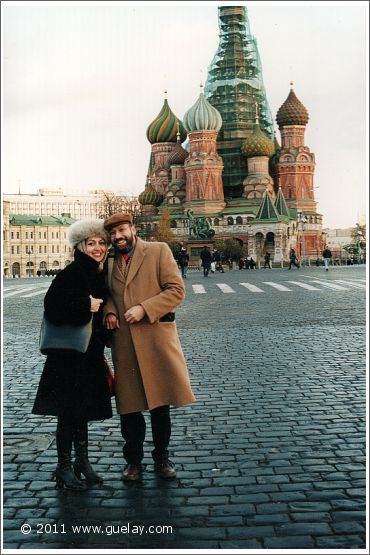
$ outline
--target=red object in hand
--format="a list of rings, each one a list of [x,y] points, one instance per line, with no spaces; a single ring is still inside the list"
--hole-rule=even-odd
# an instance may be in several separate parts
[[[112,370],[105,356],[104,358],[104,362],[107,374],[108,388],[109,386],[110,395],[113,396],[114,396],[115,392],[114,391],[114,375]]]

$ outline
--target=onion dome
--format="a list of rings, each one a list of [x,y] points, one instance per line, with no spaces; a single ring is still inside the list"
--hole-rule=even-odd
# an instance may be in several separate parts
[[[152,187],[151,182],[149,176],[146,183],[145,189],[138,197],[139,203],[144,206],[151,205],[155,206],[159,206],[163,202],[164,198],[162,194],[158,192]]]
[[[276,120],[280,128],[285,126],[289,126],[296,125],[304,126],[308,123],[309,117],[308,112],[304,105],[299,101],[294,92],[292,87],[289,94],[285,101],[279,109],[277,113]]]
[[[255,123],[253,131],[251,135],[245,139],[241,146],[241,152],[248,158],[252,157],[265,156],[269,157],[275,152],[275,148],[273,143],[271,139],[262,131],[258,123]]]
[[[186,150],[181,146],[181,141],[180,134],[178,131],[177,136],[177,143],[174,148],[170,154],[168,158],[168,164],[169,166],[176,165],[183,165],[186,159],[189,155],[189,152]]]
[[[201,92],[199,97],[195,104],[187,111],[184,117],[184,123],[185,127],[188,132],[205,131],[219,131],[222,125],[222,120],[221,115],[218,110],[211,105],[205,97],[201,87]]]
[[[176,142],[176,134],[179,127],[181,142],[185,141],[187,135],[184,127],[182,123],[171,110],[169,106],[166,97],[163,106],[160,112],[147,129],[147,138],[151,144],[165,142]]]

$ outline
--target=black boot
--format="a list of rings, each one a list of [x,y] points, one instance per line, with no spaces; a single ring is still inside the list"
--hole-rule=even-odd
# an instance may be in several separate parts
[[[74,433],[74,445],[76,458],[74,464],[74,472],[78,479],[80,479],[82,473],[88,482],[95,483],[99,483],[103,482],[103,478],[96,473],[93,469],[88,458],[88,433],[87,422],[85,423],[81,423],[76,426]]]
[[[61,488],[66,487],[67,489],[78,490],[85,490],[86,486],[79,480],[77,478],[73,470],[71,462],[72,439],[73,433],[73,426],[69,424],[63,424],[58,421],[56,433],[56,439],[58,458],[58,464],[55,471],[56,485],[57,488]]]

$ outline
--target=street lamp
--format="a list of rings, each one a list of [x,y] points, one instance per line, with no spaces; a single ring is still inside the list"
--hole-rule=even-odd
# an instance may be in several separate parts
[[[31,275],[31,264],[30,259],[32,252],[30,247],[29,246],[26,250],[26,254],[29,256],[28,269],[28,276],[30,279]]]
[[[297,212],[298,218],[298,222],[302,223],[301,224],[302,235],[301,238],[301,253],[302,263],[300,264],[304,265],[305,255],[305,245],[304,238],[305,224],[307,223],[307,219],[305,217],[303,213],[304,212],[300,210],[298,211]]]

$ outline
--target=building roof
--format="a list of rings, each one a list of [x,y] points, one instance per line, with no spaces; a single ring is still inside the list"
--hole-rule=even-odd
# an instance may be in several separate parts
[[[280,108],[277,113],[276,120],[280,128],[285,126],[289,126],[296,125],[304,126],[308,123],[309,117],[308,111],[303,104],[299,101],[294,92],[292,87],[287,98]]]
[[[274,205],[273,201],[269,192],[266,190],[257,214],[256,216],[256,220],[278,221],[282,219]]]
[[[10,225],[25,226],[54,226],[58,227],[63,226],[68,226],[77,221],[69,215],[53,216],[24,215],[19,215],[9,214],[9,221]]]
[[[222,124],[222,119],[218,110],[210,104],[210,103],[205,97],[203,92],[201,92],[196,102],[184,115],[184,124],[188,132],[205,131],[220,131]]]
[[[186,131],[182,123],[175,115],[170,108],[167,100],[165,97],[164,103],[160,112],[147,129],[147,138],[151,144],[166,142],[176,142],[176,136],[178,130],[180,132],[181,142],[184,142],[187,136]]]
[[[287,206],[285,198],[281,188],[279,186],[279,188],[275,201],[275,206],[279,214],[285,216],[290,217],[290,212],[288,206]]]
[[[247,158],[264,156],[265,157],[270,157],[275,151],[274,145],[270,138],[262,131],[258,123],[255,123],[252,134],[245,139],[241,146],[241,151]]]

